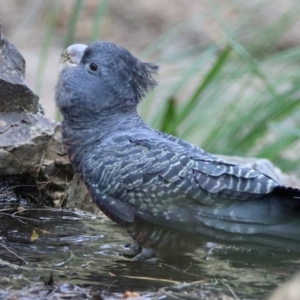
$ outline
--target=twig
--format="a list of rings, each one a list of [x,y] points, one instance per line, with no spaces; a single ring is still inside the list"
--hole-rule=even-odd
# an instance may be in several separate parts
[[[58,289],[58,287],[55,287],[51,292],[51,293],[46,296],[46,299],[50,299],[53,295]]]
[[[229,290],[233,296],[236,300],[240,300],[239,299],[232,289],[229,285],[223,282],[224,286],[226,286]]]
[[[145,277],[134,276],[126,275],[117,275],[117,278],[118,277],[133,279],[142,280],[155,281],[171,283],[175,284],[179,284],[182,282],[172,280],[159,278]],[[115,276],[116,276],[116,275],[112,274],[110,275]]]
[[[11,250],[6,246],[2,243],[0,241],[0,245],[5,249],[20,259],[27,265],[28,265],[28,262],[24,259]]]
[[[73,253],[70,249],[71,254],[69,258],[67,260],[60,263],[54,264],[55,267],[62,266],[68,263],[73,257]]]

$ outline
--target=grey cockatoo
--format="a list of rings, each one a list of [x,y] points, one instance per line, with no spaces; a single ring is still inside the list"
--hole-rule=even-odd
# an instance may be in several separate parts
[[[185,141],[151,128],[141,119],[137,112],[137,106],[145,94],[157,84],[153,77],[159,68],[154,64],[141,62],[123,47],[107,42],[96,42],[88,46],[69,46],[69,64],[74,67],[62,67],[56,90],[56,98],[57,104],[63,115],[63,138],[75,171],[79,173],[87,186],[96,205],[114,221],[126,227],[129,233],[140,247],[141,253],[135,258],[144,259],[158,252],[167,253],[179,253],[192,249],[205,241],[215,241],[234,245],[265,246],[297,249],[300,241],[300,190],[282,187],[273,179],[253,169],[227,162]]]

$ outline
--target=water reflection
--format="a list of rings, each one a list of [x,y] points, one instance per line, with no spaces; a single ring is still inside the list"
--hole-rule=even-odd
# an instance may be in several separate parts
[[[0,259],[1,276],[13,277],[19,275],[27,279],[13,281],[14,288],[20,288],[29,283],[47,279],[53,270],[55,280],[87,286],[93,285],[110,291],[121,292],[125,290],[155,291],[159,288],[169,286],[176,290],[176,284],[188,291],[196,286],[202,290],[217,291],[232,291],[240,297],[246,296],[263,297],[279,283],[288,279],[299,268],[298,255],[289,251],[252,250],[210,245],[191,254],[184,255],[178,259],[169,259],[156,263],[146,263],[134,262],[123,256],[126,251],[123,245],[131,241],[125,231],[117,225],[104,218],[95,218],[61,210],[30,209],[13,216],[0,214],[0,232],[1,236]],[[183,282],[195,284],[188,284],[182,287]]]

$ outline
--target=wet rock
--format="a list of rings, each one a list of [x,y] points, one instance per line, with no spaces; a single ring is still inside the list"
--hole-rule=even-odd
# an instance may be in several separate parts
[[[67,206],[70,207],[79,209],[85,211],[91,212],[95,214],[99,214],[100,212],[99,208],[95,205],[94,204],[83,181],[80,178],[78,174],[75,174],[72,181],[71,181],[66,190],[66,196],[65,198],[69,199],[68,202]]]
[[[54,132],[54,133],[46,151],[41,170],[44,178],[44,181],[48,187],[48,193],[50,193],[56,207],[62,207],[77,208],[93,212],[92,206],[94,206],[92,203],[86,187],[77,174],[74,174],[72,166],[63,146],[61,130],[61,125],[57,123]]]
[[[55,128],[57,124],[51,120],[47,119],[40,114],[34,114],[22,112],[12,112],[8,113],[1,113],[0,116],[0,171],[1,175],[13,175],[28,174],[34,177],[37,177],[44,157],[46,153],[49,143],[54,133]]]
[[[34,205],[40,204],[42,198],[42,204],[49,206],[53,205],[53,200],[44,191],[39,188],[39,186],[34,178],[27,176],[21,175],[19,176],[2,176],[0,179],[0,204],[1,208],[5,207],[5,211],[8,212],[12,211],[14,212],[18,211],[19,212],[23,211],[24,209]]]
[[[35,113],[39,110],[39,100],[38,96],[34,94],[31,90],[26,84],[24,80],[25,76],[25,61],[22,55],[18,51],[14,45],[7,40],[1,31],[1,24],[0,27],[0,112],[6,112],[25,111]]]
[[[35,180],[38,188],[47,194],[45,198],[51,198],[56,206],[61,206],[67,204],[70,196],[74,197],[77,201],[70,202],[72,207],[83,204],[78,203],[80,199],[85,199],[89,202],[86,189],[82,183],[78,184],[77,176],[73,181],[74,173],[72,167],[63,147],[60,124],[43,116],[38,96],[34,94],[25,82],[25,60],[14,45],[7,40],[1,31],[1,24],[0,26],[0,176],[17,176],[24,175]],[[48,200],[43,202],[39,198],[40,203],[49,204]]]

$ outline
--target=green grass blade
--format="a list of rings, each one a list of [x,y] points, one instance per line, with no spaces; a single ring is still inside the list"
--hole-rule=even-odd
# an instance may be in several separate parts
[[[161,130],[164,132],[174,135],[176,135],[176,131],[177,126],[176,119],[176,106],[177,108],[176,100],[173,98],[169,98],[167,101],[167,103],[165,111],[163,118],[163,122],[161,126]]]
[[[71,16],[68,23],[67,32],[66,38],[64,44],[64,48],[66,48],[73,43],[76,29],[76,25],[77,25],[80,13],[82,8],[83,2],[83,0],[74,0],[73,3],[73,7]]]
[[[231,50],[231,46],[227,46],[220,54],[217,60],[213,66],[210,70],[206,75],[203,80],[185,106],[180,114],[177,119],[178,124],[182,122],[194,109],[198,103],[199,99],[200,96],[203,92],[219,73],[226,62],[229,56]]]
[[[89,39],[89,43],[99,39],[102,27],[101,23],[103,22],[107,12],[108,4],[108,0],[103,0],[99,2],[98,8],[96,12],[92,28],[91,34]]]
[[[39,59],[36,75],[35,88],[35,93],[40,94],[42,87],[45,72],[46,68],[46,65],[53,36],[54,36],[58,20],[59,12],[62,4],[60,0],[55,0],[53,6],[51,6],[51,10],[49,13],[47,23],[46,32],[43,40],[40,54]]]

